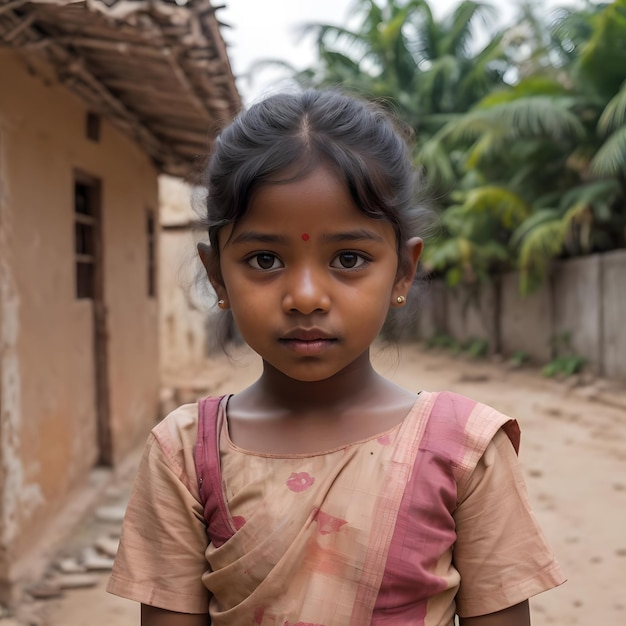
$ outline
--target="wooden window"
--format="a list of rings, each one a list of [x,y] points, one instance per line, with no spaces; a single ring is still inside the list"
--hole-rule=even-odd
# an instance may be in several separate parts
[[[146,228],[147,250],[147,295],[152,298],[156,296],[156,281],[157,277],[156,258],[156,224],[155,211],[148,209],[146,215]]]
[[[74,219],[75,253],[76,295],[77,299],[93,299],[96,294],[96,272],[99,219],[99,184],[93,180],[88,180],[81,176],[76,176],[74,183]]]

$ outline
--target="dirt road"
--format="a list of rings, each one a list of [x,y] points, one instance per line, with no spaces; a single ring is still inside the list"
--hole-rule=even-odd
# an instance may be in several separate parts
[[[533,626],[626,624],[626,392],[602,393],[600,385],[572,388],[565,384],[545,380],[534,370],[512,371],[503,364],[458,360],[446,354],[429,352],[419,345],[390,348],[376,355],[377,369],[410,389],[451,390],[471,396],[517,418],[523,428],[521,458],[535,511],[569,579],[562,587],[539,596],[532,601]],[[107,595],[103,590],[106,578],[104,572],[96,588],[66,592],[63,598],[46,601],[43,610],[47,626],[139,626],[138,607],[133,603]],[[252,381],[259,371],[257,359],[245,354],[232,362],[222,357],[209,364],[206,371],[187,381],[189,388],[210,381],[210,392],[234,391]],[[127,482],[123,481],[116,488],[118,494],[125,494]]]

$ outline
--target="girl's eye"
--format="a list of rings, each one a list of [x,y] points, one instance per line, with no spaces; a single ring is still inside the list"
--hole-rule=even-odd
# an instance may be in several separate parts
[[[260,270],[271,270],[281,268],[282,264],[278,258],[274,254],[268,253],[258,253],[247,260],[248,264],[255,269]]]
[[[359,267],[368,261],[363,256],[355,252],[347,251],[339,254],[335,257],[331,263],[331,267],[342,269],[354,269]]]

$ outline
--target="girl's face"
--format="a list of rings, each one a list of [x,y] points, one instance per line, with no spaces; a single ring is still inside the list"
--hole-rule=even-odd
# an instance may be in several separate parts
[[[268,184],[256,190],[245,216],[234,225],[226,227],[219,234],[221,278],[212,280],[218,295],[230,308],[244,340],[267,362],[288,377],[302,381],[317,381],[330,378],[364,355],[380,330],[390,307],[399,295],[407,296],[421,249],[421,240],[413,239],[408,244],[414,268],[410,275],[398,276],[398,259],[395,233],[389,222],[367,218],[354,204],[346,188],[327,168],[320,166],[304,179],[285,184]]]

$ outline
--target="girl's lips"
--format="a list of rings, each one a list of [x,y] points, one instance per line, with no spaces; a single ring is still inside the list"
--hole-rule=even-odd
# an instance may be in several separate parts
[[[333,336],[321,329],[315,328],[306,329],[302,328],[297,328],[286,333],[281,337],[281,341],[318,341],[332,340]]]
[[[298,354],[307,355],[311,356],[320,354],[336,342],[336,338],[330,336],[325,333],[318,331],[306,331],[300,330],[289,333],[280,339],[280,343],[285,346],[290,350]]]
[[[320,354],[334,344],[336,340],[332,339],[323,339],[318,339],[309,340],[291,339],[282,339],[281,343],[294,352],[299,354],[311,356]]]

